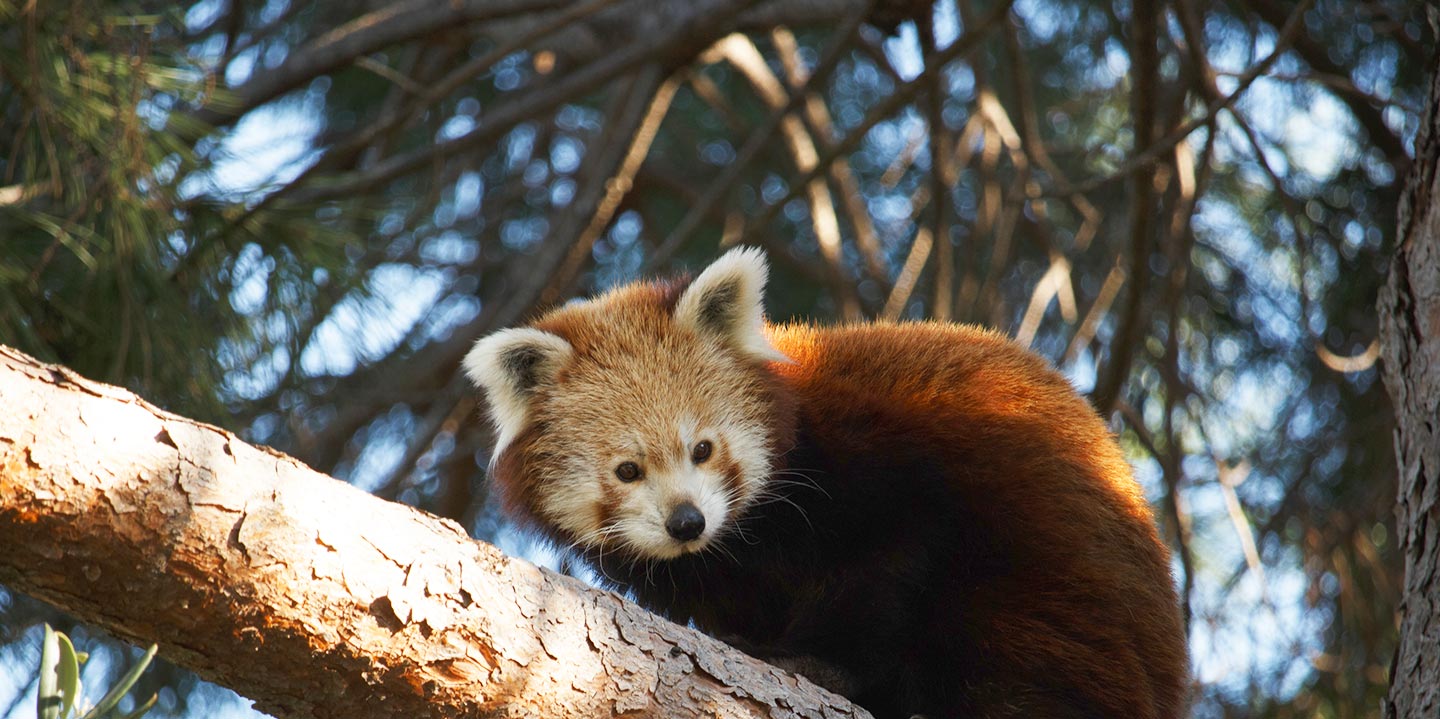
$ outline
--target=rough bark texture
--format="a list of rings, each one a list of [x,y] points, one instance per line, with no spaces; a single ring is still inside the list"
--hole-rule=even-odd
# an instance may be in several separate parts
[[[257,708],[281,717],[676,716],[864,716],[846,701],[685,628],[660,620],[619,597],[510,558],[468,538],[458,525],[363,493],[275,452],[247,445],[228,432],[161,411],[126,391],[90,381],[0,346],[0,580],[134,641],[160,643],[163,655],[255,700]]]
[[[1383,712],[1387,718],[1434,717],[1440,712],[1440,553],[1440,385],[1440,172],[1440,117],[1437,113],[1440,91],[1440,62],[1432,62],[1430,101],[1417,137],[1415,159],[1398,214],[1398,249],[1379,299],[1380,323],[1385,382],[1396,410],[1397,427],[1395,441],[1399,474],[1397,527],[1405,564],[1405,583],[1399,646],[1392,671],[1392,687]]]

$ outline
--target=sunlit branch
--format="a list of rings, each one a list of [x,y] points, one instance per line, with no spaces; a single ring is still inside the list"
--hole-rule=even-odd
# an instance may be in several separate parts
[[[797,198],[807,185],[839,159],[849,155],[875,126],[891,117],[922,91],[928,82],[928,74],[937,71],[949,63],[976,50],[988,35],[988,31],[1008,13],[1012,0],[1005,0],[974,27],[967,28],[963,35],[932,58],[924,58],[925,70],[914,78],[896,87],[891,94],[871,108],[860,124],[834,145],[822,153],[814,169],[795,178],[789,184],[790,190],[778,201],[767,205],[755,218],[746,234],[747,240],[762,227],[768,227],[785,205]]]
[[[1251,573],[1256,577],[1262,595],[1267,594],[1264,568],[1260,558],[1254,537],[1254,531],[1234,489],[1248,478],[1250,471],[1248,463],[1243,461],[1233,466],[1227,466],[1217,458],[1216,463],[1220,486],[1226,507]]]
[[[754,129],[734,159],[707,187],[704,193],[692,206],[690,210],[669,233],[647,262],[647,267],[652,269],[664,262],[690,238],[707,216],[717,207],[739,180],[744,170],[756,159],[787,116],[796,110],[812,88],[818,88],[829,79],[830,74],[844,55],[850,40],[863,22],[864,13],[857,13],[849,18],[846,24],[834,34],[821,59],[803,87],[792,90],[784,107],[773,110],[764,123]]]
[[[557,301],[579,269],[582,262],[591,255],[591,250],[596,240],[613,219],[626,195],[631,191],[637,171],[644,161],[681,82],[677,75],[658,83],[660,68],[652,66],[642,70],[642,79],[637,80],[628,102],[632,107],[643,108],[643,112],[625,109],[613,123],[619,123],[622,130],[616,133],[616,145],[620,145],[625,134],[633,128],[626,151],[617,168],[603,184],[603,192],[589,221],[580,233],[546,291],[541,294],[539,301],[543,306]],[[634,123],[626,123],[631,118],[635,118]]]
[[[887,300],[881,315],[884,319],[893,321],[899,319],[907,304],[931,251],[932,239],[929,227],[919,226],[906,260]]]
[[[992,248],[984,279],[978,287],[978,306],[972,306],[971,315],[975,316],[980,310],[989,310],[988,322],[999,327],[1006,320],[999,284],[1013,249],[1014,233],[1032,183],[1029,161],[1013,123],[991,87],[977,80],[976,116],[980,118],[984,127],[982,152],[981,181],[984,189],[980,219],[977,225],[977,236],[987,231],[993,232]],[[1010,158],[1015,172],[1007,188],[1002,188],[997,168],[1001,153]],[[979,247],[974,246],[971,258],[978,262]]]
[[[1346,356],[1338,355],[1318,342],[1315,347],[1316,355],[1325,366],[1337,372],[1346,373],[1362,372],[1373,367],[1378,359],[1380,346],[1378,338],[1372,340],[1360,354]]]
[[[813,228],[832,291],[844,317],[853,320],[860,317],[859,303],[850,281],[845,277],[838,219],[831,193],[823,177],[817,176],[807,184],[806,193]],[[752,85],[764,103],[773,111],[788,106],[788,95],[781,81],[771,70],[753,42],[746,36],[734,34],[715,44],[715,52],[738,70]],[[807,173],[816,169],[818,154],[815,137],[807,131],[800,116],[792,114],[783,118],[780,127],[785,144],[798,171]],[[808,98],[801,98],[801,103],[806,104]]]
[[[912,128],[904,148],[895,157],[882,175],[879,181],[882,187],[889,188],[894,188],[904,176],[919,155],[919,151],[925,146],[925,133],[923,128],[917,124]]]
[[[1058,300],[1063,316],[1067,322],[1074,322],[1076,318],[1075,298],[1070,277],[1070,263],[1062,256],[1058,254],[1051,259],[1050,267],[1041,277],[1032,291],[1028,306],[1015,335],[1015,340],[1022,345],[1030,347],[1045,312],[1052,300]]]
[[[859,184],[847,162],[836,162],[831,165],[831,176],[855,235],[855,242],[861,258],[863,268],[871,278],[886,288],[890,285],[887,267],[882,255],[878,237]],[[771,34],[786,73],[786,82],[791,92],[802,92],[808,83],[810,74],[800,61],[798,46],[792,33],[787,28],[775,28]],[[804,104],[806,124],[819,144],[828,145],[836,134],[828,108],[820,97],[813,93],[808,93]]]

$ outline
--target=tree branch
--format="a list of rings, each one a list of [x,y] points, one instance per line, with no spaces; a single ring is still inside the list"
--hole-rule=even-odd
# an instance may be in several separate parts
[[[1417,134],[1414,162],[1399,204],[1395,252],[1385,286],[1379,291],[1378,308],[1384,382],[1396,412],[1397,428],[1393,439],[1399,473],[1396,519],[1398,547],[1405,565],[1404,596],[1401,606],[1400,639],[1390,672],[1393,683],[1382,708],[1385,719],[1420,717],[1430,713],[1440,697],[1440,657],[1434,650],[1433,631],[1439,612],[1433,600],[1440,585],[1440,523],[1436,522],[1436,498],[1440,483],[1440,427],[1435,423],[1436,407],[1440,405],[1440,257],[1440,89],[1440,53],[1427,64],[1430,83],[1428,107]],[[1440,14],[1431,9],[1431,23],[1440,23]]]
[[[1154,165],[1136,165],[1131,177],[1130,267],[1127,299],[1117,323],[1116,337],[1111,347],[1109,363],[1099,373],[1092,400],[1102,416],[1108,416],[1122,394],[1136,348],[1143,334],[1151,246],[1154,240],[1153,219],[1155,208]],[[1131,7],[1132,19],[1131,74],[1133,86],[1131,97],[1134,144],[1137,152],[1154,144],[1157,97],[1158,61],[1156,43],[1158,9],[1153,0],[1136,0]]]
[[[876,125],[894,115],[929,84],[928,75],[943,68],[951,62],[977,49],[993,26],[1007,15],[1014,0],[1004,0],[973,27],[967,27],[963,35],[933,57],[924,58],[924,71],[910,80],[896,87],[890,95],[873,106],[861,123],[842,139],[822,152],[814,168],[791,181],[786,195],[779,200],[764,207],[749,225],[741,243],[753,240],[754,236],[765,231],[784,206],[799,196],[814,179],[827,172],[830,165],[853,152],[863,139]]]
[[[1377,146],[1396,170],[1395,178],[1397,183],[1405,176],[1409,160],[1403,141],[1385,123],[1381,108],[1373,104],[1373,99],[1352,93],[1338,90],[1321,82],[1348,108],[1372,143]],[[1309,66],[1323,75],[1348,77],[1349,70],[1332,60],[1329,49],[1310,35],[1303,23],[1290,42],[1296,52]],[[1288,22],[1287,14],[1292,17],[1304,10],[1310,3],[1300,2],[1296,9],[1288,13],[1278,0],[1247,0],[1246,4],[1266,22],[1281,32]]]
[[[756,159],[785,119],[797,109],[814,88],[821,87],[842,58],[850,40],[861,24],[863,16],[857,13],[849,17],[843,27],[833,34],[820,61],[803,86],[793,89],[784,107],[773,109],[765,121],[754,129],[733,160],[706,188],[703,194],[692,204],[691,209],[668,234],[647,263],[647,268],[660,265],[682,246],[699,227],[707,216],[715,210],[740,178],[742,172]]]
[[[315,473],[286,455],[245,444],[226,431],[164,412],[133,395],[0,346],[0,534],[0,580],[135,642],[158,642],[165,656],[255,700],[257,708],[281,717],[667,716],[865,716],[844,700],[688,629],[658,619],[617,596],[511,558],[468,538],[458,525],[375,497]]]
[[[254,73],[245,84],[220,94],[190,118],[211,126],[230,122],[251,110],[315,78],[343,67],[357,58],[395,44],[470,23],[554,9],[568,4],[559,0],[467,0],[463,2],[428,0],[403,0],[361,16],[325,34],[293,52],[280,66],[272,70]]]
[[[414,171],[439,158],[448,157],[494,142],[517,125],[587,93],[617,77],[646,63],[667,62],[670,54],[707,46],[731,27],[735,15],[759,0],[709,0],[692,4],[687,12],[642,37],[634,37],[614,51],[578,68],[553,82],[518,94],[516,99],[500,104],[476,118],[476,125],[466,134],[388,158],[362,171],[341,177],[332,182],[297,194],[297,202],[313,202],[352,196]]]

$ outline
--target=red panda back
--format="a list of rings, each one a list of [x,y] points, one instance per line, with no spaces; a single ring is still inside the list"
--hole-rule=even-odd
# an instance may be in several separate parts
[[[794,363],[772,365],[794,394],[799,415],[818,444],[883,455],[902,432],[906,442],[926,442],[947,466],[948,481],[963,490],[971,514],[996,518],[990,530],[1001,533],[1016,569],[993,586],[962,589],[981,597],[990,639],[985,651],[1002,662],[1070,676],[1108,716],[1178,717],[1183,713],[1187,663],[1184,636],[1166,548],[1157,535],[1152,514],[1115,441],[1089,404],[1049,364],[1000,335],[973,327],[933,323],[853,325],[827,328],[799,325],[769,327],[769,339]],[[844,419],[867,414],[875,418],[862,424]]]

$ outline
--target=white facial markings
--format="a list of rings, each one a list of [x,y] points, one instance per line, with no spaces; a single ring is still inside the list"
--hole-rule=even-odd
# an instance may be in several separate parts
[[[603,494],[597,490],[598,485],[593,476],[593,468],[581,461],[572,461],[562,466],[561,470],[542,477],[540,481],[546,483],[546,490],[539,495],[540,511],[545,520],[565,530],[582,545],[600,545],[603,541],[601,533],[607,529],[603,524],[602,509]],[[612,473],[607,481],[615,481]]]
[[[696,398],[700,406],[718,408],[703,418],[685,412],[668,424],[656,423],[647,430],[632,429],[615,436],[596,437],[585,432],[556,438],[547,451],[556,461],[547,465],[544,490],[537,494],[538,514],[580,546],[606,551],[623,551],[638,558],[664,560],[704,551],[729,534],[728,527],[746,507],[763,498],[765,483],[771,469],[769,434],[753,405],[743,396],[725,403],[714,397]],[[685,502],[694,505],[704,518],[704,530],[694,540],[680,541],[670,534],[666,525],[673,511]],[[616,475],[616,467],[632,461],[642,470],[639,479],[624,482]],[[710,456],[700,463],[694,462],[694,445],[703,440],[711,443]],[[593,446],[594,439],[606,440],[607,448]]]
[[[694,494],[693,502],[705,518],[705,530],[697,542],[708,543],[722,530],[729,519],[728,512],[730,503],[727,498],[727,492],[722,478],[712,471],[704,473],[709,481],[701,481]]]

